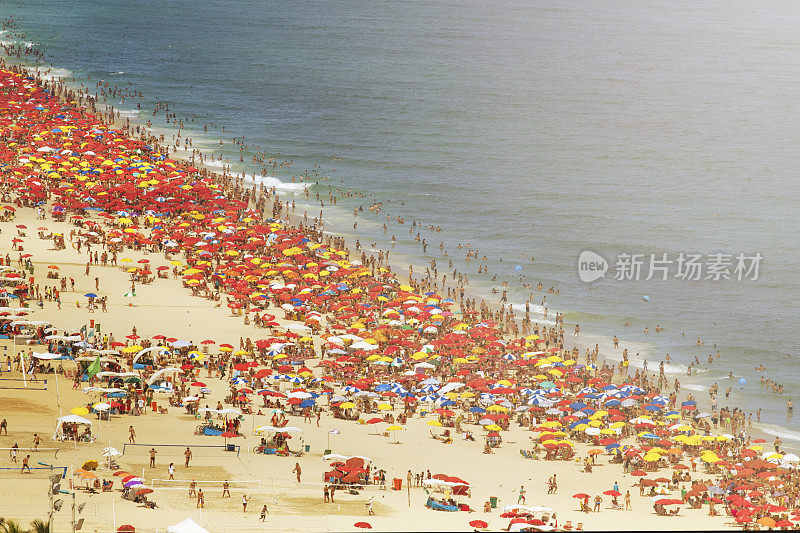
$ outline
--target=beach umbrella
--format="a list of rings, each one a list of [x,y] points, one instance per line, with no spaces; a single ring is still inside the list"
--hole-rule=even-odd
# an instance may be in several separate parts
[[[89,411],[86,407],[81,406],[77,407],[76,407],[71,410],[71,413],[79,416],[83,416],[88,415]]]
[[[772,528],[776,526],[776,522],[773,518],[769,517],[763,517],[756,520],[756,523],[768,528]]]
[[[484,521],[480,520],[474,520],[469,522],[469,526],[479,529],[484,529],[488,528],[488,523]]]
[[[397,431],[404,430],[404,428],[398,425],[392,425],[387,427],[385,431],[388,432],[393,432],[395,435],[395,443],[399,442],[399,440],[397,440]]]
[[[356,522],[355,524],[354,522],[354,527],[361,529],[371,529],[372,527],[369,523],[365,522]]]

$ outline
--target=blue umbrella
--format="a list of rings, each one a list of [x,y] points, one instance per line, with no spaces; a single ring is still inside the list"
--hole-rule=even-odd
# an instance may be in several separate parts
[[[84,295],[84,296],[88,298],[96,298],[99,296],[94,293],[88,293]]]
[[[470,412],[475,413],[485,413],[486,411],[484,408],[476,406],[469,408],[469,410]]]

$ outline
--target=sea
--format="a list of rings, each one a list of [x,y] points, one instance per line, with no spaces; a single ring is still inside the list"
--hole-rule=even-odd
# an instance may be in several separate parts
[[[800,126],[800,9],[788,0],[625,1],[345,0],[134,1],[7,0],[0,5],[0,16],[14,22],[0,37],[2,44],[46,54],[42,73],[97,92],[98,83],[142,93],[143,98],[108,98],[122,117],[170,136],[176,132],[157,106],[181,117],[194,146],[252,180],[274,187],[310,219],[319,215],[321,196],[326,227],[369,249],[389,249],[393,260],[423,272],[436,259],[438,273],[467,273],[470,294],[497,304],[504,289],[519,316],[528,301],[534,318],[550,324],[555,311],[565,314],[567,344],[577,340],[615,361],[627,346],[635,367],[654,369],[669,353],[668,375],[707,403],[709,387],[716,383],[722,392],[719,404],[761,411],[762,430],[785,439],[800,441],[800,419],[787,414],[787,399],[800,400],[798,321],[800,238]],[[252,155],[276,160],[264,177]],[[761,385],[762,377],[782,384],[783,395]],[[382,201],[379,215],[368,208]],[[249,147],[242,153],[233,138]],[[692,377],[686,370],[698,358]]]

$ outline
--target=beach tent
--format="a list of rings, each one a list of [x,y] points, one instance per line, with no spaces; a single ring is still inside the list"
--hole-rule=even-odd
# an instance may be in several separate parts
[[[170,533],[210,533],[210,532],[195,522],[191,518],[187,518],[179,524],[172,525],[167,527],[167,532]]]
[[[92,426],[92,421],[90,420],[74,414],[70,414],[58,418],[57,421],[56,430],[53,436],[53,440],[56,440],[58,435],[62,433],[62,426],[65,424],[73,423]]]
[[[159,346],[154,347],[146,348],[142,350],[135,356],[133,360],[133,364],[135,364],[141,356],[145,355],[152,352],[152,358],[154,363],[158,362],[156,361],[157,354],[169,353],[169,349]]]

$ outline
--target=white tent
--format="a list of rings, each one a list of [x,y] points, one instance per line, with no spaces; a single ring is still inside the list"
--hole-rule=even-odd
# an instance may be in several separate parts
[[[53,440],[57,440],[62,433],[62,426],[67,423],[85,424],[86,425],[92,426],[92,421],[90,420],[74,414],[70,414],[58,418],[57,421],[56,430],[53,436]]]
[[[167,532],[170,533],[210,533],[210,532],[195,522],[191,518],[187,518],[179,524],[172,525],[167,527]]]
[[[165,353],[169,354],[169,350],[167,348],[160,346],[146,348],[138,352],[136,356],[134,357],[133,362],[135,364],[141,356],[146,355],[144,354],[152,353],[152,358],[154,363],[158,362],[156,358],[157,354],[161,355]]]

